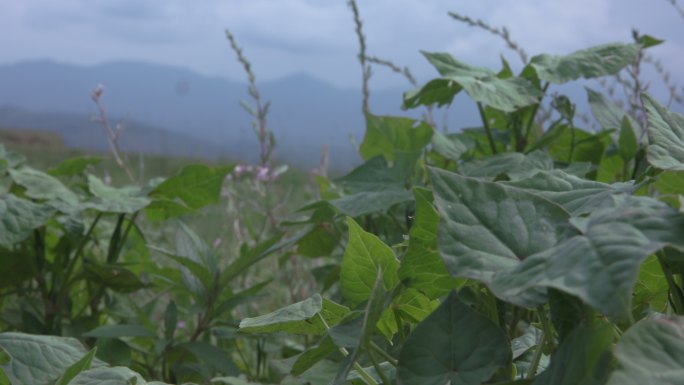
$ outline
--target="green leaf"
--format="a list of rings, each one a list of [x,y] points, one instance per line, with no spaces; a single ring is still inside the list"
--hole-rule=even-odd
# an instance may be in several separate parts
[[[641,125],[624,110],[611,101],[604,95],[591,89],[586,86],[586,90],[588,95],[588,100],[592,113],[602,128],[606,130],[611,129],[617,129],[622,127],[624,118],[627,120],[633,129],[640,130]],[[640,131],[636,133],[640,134]]]
[[[405,93],[402,108],[407,109],[415,108],[421,106],[429,106],[436,105],[440,107],[451,104],[454,98],[463,88],[456,82],[450,79],[443,78],[439,78],[430,81],[419,89],[411,91]]]
[[[438,300],[432,300],[428,297],[417,290],[412,288],[409,288],[396,298],[391,305],[384,311],[377,327],[390,342],[392,337],[398,330],[397,319],[396,321],[395,312],[404,320],[412,324],[416,324],[420,322],[432,312],[439,304]]]
[[[83,173],[90,166],[99,164],[104,159],[100,157],[84,156],[80,157],[77,157],[64,160],[57,165],[47,170],[49,175],[56,176],[71,177]]]
[[[684,320],[681,316],[677,318],[647,319],[632,326],[622,337],[616,346],[615,353],[618,362],[618,366],[606,385],[680,385],[684,376]]]
[[[535,379],[534,385],[603,385],[610,373],[612,356],[612,325],[604,325],[592,329],[585,326],[581,326],[575,329],[552,356],[550,366]]]
[[[13,195],[0,195],[0,246],[9,246],[22,241],[31,235],[32,231],[46,223],[55,210],[46,204],[37,204],[17,197]]]
[[[323,298],[318,294],[315,295],[305,300],[285,307],[268,314],[252,318],[245,318],[240,322],[239,331],[249,333],[263,333],[286,332],[294,334],[323,334],[327,329],[319,317],[319,313],[325,321],[328,326],[336,325],[350,310],[343,306]]]
[[[214,370],[221,373],[230,374],[238,374],[239,370],[231,359],[227,352],[216,346],[212,345],[207,342],[195,341],[179,344],[178,346],[188,351],[194,355],[201,364],[206,364]]]
[[[174,334],[177,326],[178,318],[178,313],[176,304],[174,300],[171,300],[168,304],[165,311],[164,324],[164,338],[168,340],[173,340]]]
[[[11,359],[8,363],[0,365],[12,384],[51,385],[72,365],[77,362],[88,353],[78,341],[73,338],[31,335],[21,333],[7,332],[0,334],[0,348],[6,352]]]
[[[140,196],[140,189],[136,187],[115,188],[106,185],[102,180],[91,174],[88,177],[88,184],[89,190],[93,195],[93,200],[85,204],[85,207],[91,208],[102,212],[132,214],[142,209],[147,206],[150,202],[148,198]]]
[[[497,369],[511,362],[511,351],[506,336],[492,321],[481,315],[459,300],[456,294],[453,292],[437,309],[418,325],[403,345],[399,358],[397,377],[398,383],[404,385],[478,385],[490,378]]]
[[[626,114],[625,117],[622,119],[620,133],[618,142],[619,146],[619,151],[621,158],[622,156],[623,161],[627,162],[636,157],[638,149],[638,144],[636,136],[632,125]]]
[[[36,258],[34,252],[19,248],[16,252],[0,246],[0,260],[2,264],[2,269],[0,269],[0,288],[15,286],[19,285],[32,278],[37,274]]]
[[[166,180],[154,188],[148,195],[154,201],[146,211],[154,219],[164,219],[188,213],[210,204],[215,204],[219,202],[221,188],[227,174],[233,170],[233,166],[212,168],[200,164],[186,166],[176,175]]]
[[[83,275],[93,282],[96,282],[104,287],[109,288],[115,291],[123,293],[128,293],[136,291],[146,286],[140,279],[138,275],[132,271],[123,267],[123,265],[106,263],[90,260],[84,260],[83,265]]]
[[[647,158],[650,164],[658,169],[680,171],[684,170],[684,116],[669,111],[663,106],[649,96],[644,94],[642,98],[648,119],[648,133],[650,145],[647,148]]]
[[[666,279],[662,279],[665,275],[656,255],[650,255],[640,268],[636,285],[634,289],[633,302],[633,312],[635,317],[639,318],[647,312],[652,311],[663,313],[667,312],[669,287]]]
[[[141,375],[134,371],[125,367],[100,367],[80,372],[68,385],[147,385],[148,383],[143,379]]]
[[[292,375],[298,376],[308,370],[316,364],[338,349],[331,338],[327,335],[321,339],[317,346],[309,349],[300,355],[295,362],[291,370]]]
[[[665,40],[658,39],[652,36],[648,35],[640,35],[638,38],[638,43],[644,48],[648,48],[662,44]]]
[[[65,203],[70,206],[74,206],[78,205],[78,198],[76,194],[67,188],[58,179],[40,171],[27,167],[23,167],[20,169],[11,169],[9,172],[14,182],[27,189],[25,193],[28,197],[41,200],[57,200]]]
[[[612,43],[581,50],[562,56],[557,56],[545,54],[534,56],[530,61],[530,65],[536,69],[539,79],[552,83],[560,84],[581,78],[592,78],[613,75],[636,60],[640,49],[639,45],[631,44]]]
[[[369,299],[378,271],[381,270],[385,290],[390,291],[399,283],[398,274],[399,263],[390,247],[386,245],[376,236],[363,230],[352,218],[347,218],[349,229],[349,240],[342,260],[340,282],[341,290],[344,297],[354,306]]]
[[[549,200],[561,206],[567,211],[576,216],[594,211],[598,209],[615,206],[614,196],[622,194],[632,194],[636,188],[632,183],[622,183],[608,184],[587,180],[568,174],[560,170],[539,172],[531,178],[508,182],[504,182],[508,185],[523,189]]]
[[[327,223],[322,224],[317,224],[299,240],[297,251],[299,255],[314,258],[324,256],[329,256],[339,243],[339,234]]]
[[[131,325],[122,324],[118,325],[108,325],[100,326],[86,333],[82,334],[83,337],[106,338],[136,337],[156,337],[155,333],[140,325]]]
[[[454,82],[461,86],[474,101],[484,103],[493,108],[506,112],[512,112],[526,106],[538,103],[543,95],[541,91],[528,81],[517,77],[511,77],[503,79],[499,78],[495,72],[485,68],[471,66],[456,60],[448,54],[442,53],[422,53],[439,72],[445,80]],[[431,94],[439,92],[439,101],[449,100],[447,90],[438,90],[433,82],[429,90]],[[461,89],[452,86],[449,82],[442,82],[437,84],[443,87],[448,87],[448,91],[454,95]],[[421,90],[410,99],[419,100],[423,98]]]
[[[426,294],[428,298],[435,299],[447,294],[458,285],[457,280],[450,276],[440,255],[437,245],[437,233],[439,222],[439,215],[433,205],[432,191],[421,188],[415,188],[414,192],[416,203],[415,219],[410,229],[408,250],[402,259],[398,272],[399,278],[410,286]]]
[[[70,366],[60,377],[54,385],[68,385],[72,379],[82,372],[91,368],[94,357],[98,347],[92,349],[78,361]]]
[[[626,197],[617,207],[594,211],[581,225],[582,234],[571,237],[546,250],[529,257],[516,267],[495,277],[490,287],[500,298],[521,306],[539,306],[545,299],[538,297],[532,298],[525,295],[530,289],[552,287],[577,297],[590,306],[613,319],[621,319],[628,316],[631,309],[632,290],[635,284],[640,264],[651,254],[667,246],[676,247],[680,250],[684,249],[684,217],[672,208],[651,198],[637,197]]]
[[[377,156],[381,155],[389,162],[393,162],[395,152],[400,151],[411,152],[420,151],[430,142],[433,130],[429,125],[423,122],[418,123],[414,120],[409,118],[385,116],[378,116],[370,114],[366,114],[366,130],[364,138],[359,150],[364,160],[368,160]]]
[[[432,138],[432,145],[435,152],[447,159],[455,161],[458,161],[464,153],[468,151],[468,149],[462,141],[455,137],[451,136],[447,136],[436,130],[434,130]]]
[[[486,182],[437,169],[431,168],[430,173],[434,188],[435,202],[441,217],[438,240],[439,247],[448,269],[454,276],[471,278],[488,283],[496,272],[508,270],[516,266],[527,257],[549,248],[556,244],[567,230],[568,213],[559,206],[545,199],[524,190],[491,182]]]
[[[399,152],[394,155],[394,161],[391,166],[383,157],[379,156],[371,159],[353,170],[348,174],[335,181],[351,194],[328,202],[345,215],[355,217],[365,214],[376,212],[385,211],[396,204],[410,201],[412,197],[405,187],[406,180],[410,176],[420,152],[408,153]]]
[[[494,155],[481,160],[475,160],[463,163],[459,168],[460,173],[467,176],[491,180],[500,179],[505,175],[507,179],[514,180],[528,178],[540,171],[552,170],[554,166],[553,161],[547,154],[537,151],[526,155],[519,153],[507,153]]]

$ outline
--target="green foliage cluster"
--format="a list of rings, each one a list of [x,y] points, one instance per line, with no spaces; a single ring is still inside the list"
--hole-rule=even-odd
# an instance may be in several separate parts
[[[440,76],[404,96],[405,108],[449,105],[457,94],[465,91],[479,109],[483,126],[449,134],[436,130],[430,123],[366,112],[367,129],[359,150],[364,163],[338,179],[316,176],[320,197],[266,232],[249,225],[252,241],[243,243],[236,255],[225,260],[187,226],[179,223],[172,251],[151,244],[145,235],[157,223],[193,213],[218,201],[229,167],[188,166],[167,180],[153,180],[142,187],[113,188],[87,171],[92,159],[72,159],[45,173],[28,167],[19,155],[0,148],[0,252],[4,268],[0,272],[0,323],[14,332],[0,333],[0,384],[161,384],[143,379],[156,378],[171,383],[277,384],[460,385],[495,384],[681,384],[684,370],[684,118],[642,94],[644,121],[610,104],[601,94],[587,90],[592,110],[603,129],[595,133],[575,126],[575,105],[564,95],[553,95],[554,120],[547,125],[537,119],[550,85],[611,75],[636,62],[645,49],[660,42],[645,35],[632,44],[608,44],[561,56],[537,55],[516,75],[505,61],[498,72],[465,64],[445,53],[423,53]],[[250,282],[240,291],[233,290],[235,280],[247,281],[246,270],[276,252],[281,262],[293,257],[310,260],[319,292],[266,314],[236,320],[233,310],[262,291],[271,280]],[[264,226],[276,218],[263,214]]]

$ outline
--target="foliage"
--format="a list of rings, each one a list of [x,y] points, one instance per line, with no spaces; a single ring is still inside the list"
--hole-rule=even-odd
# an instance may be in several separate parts
[[[70,160],[47,173],[28,167],[21,156],[0,147],[0,257],[5,265],[0,275],[0,345],[0,384],[44,384],[147,383],[145,378],[175,383],[386,384],[678,384],[684,373],[684,118],[646,94],[640,95],[641,111],[626,111],[614,106],[601,94],[587,88],[588,99],[601,131],[584,130],[575,124],[576,107],[568,97],[549,92],[551,85],[612,75],[640,60],[645,49],[661,42],[648,36],[635,36],[635,43],[602,45],[560,56],[536,55],[516,75],[505,60],[500,71],[471,66],[443,53],[423,53],[440,75],[403,97],[405,108],[448,106],[460,92],[466,92],[481,113],[482,125],[452,134],[437,132],[427,113],[425,121],[372,114],[364,91],[365,136],[359,150],[363,163],[339,179],[317,174],[318,197],[281,221],[272,188],[281,169],[271,168],[272,141],[251,68],[231,34],[227,34],[249,76],[256,135],[263,148],[260,166],[222,167],[188,166],[166,180],[154,179],[141,186],[112,187],[88,171],[93,159]],[[181,220],[221,201],[233,215],[236,241],[223,253]],[[295,268],[295,274],[285,276],[289,304],[272,301],[255,307],[252,301],[280,274],[260,269],[270,255],[278,255],[277,269]],[[317,292],[307,292],[301,266],[310,266]],[[364,40],[360,35],[364,87],[370,75]],[[351,1],[358,33],[362,33],[357,7]],[[552,108],[551,121],[539,118],[545,107]],[[171,243],[155,235],[173,230]],[[250,314],[239,321],[238,306]],[[256,171],[256,177],[245,177],[244,170]]]

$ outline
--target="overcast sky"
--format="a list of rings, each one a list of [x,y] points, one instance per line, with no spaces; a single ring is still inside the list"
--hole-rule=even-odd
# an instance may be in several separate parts
[[[357,44],[352,16],[344,0],[0,0],[0,64],[35,59],[52,59],[56,61],[86,65],[118,60],[135,60],[183,67],[205,74],[243,80],[243,75],[224,36],[224,28],[230,28],[253,63],[258,80],[266,80],[303,72],[343,87],[358,87],[360,72],[356,58]],[[452,20],[446,13],[451,11],[481,19],[495,26],[507,26],[513,38],[532,55],[543,52],[560,54],[596,44],[615,41],[630,41],[632,27],[668,41],[651,52],[675,73],[684,64],[684,18],[668,0],[357,0],[368,39],[368,53],[392,60],[401,65],[408,65],[421,80],[434,76],[434,71],[419,54],[419,50],[445,51],[468,63],[498,67],[500,52],[513,62],[518,59],[495,37]],[[403,79],[378,69],[372,83],[374,87],[404,86]],[[684,81],[684,70],[673,74],[680,84]]]

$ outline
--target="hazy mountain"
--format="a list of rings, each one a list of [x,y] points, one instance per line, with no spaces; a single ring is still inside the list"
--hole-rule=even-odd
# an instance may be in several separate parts
[[[240,99],[250,102],[245,84],[200,75],[184,69],[141,63],[117,62],[88,67],[82,67],[46,61],[36,61],[0,66],[0,106],[15,107],[0,110],[0,125],[55,130],[71,137],[65,139],[66,143],[91,144],[94,149],[104,144],[100,129],[89,119],[96,111],[89,94],[100,83],[105,86],[104,102],[113,121],[127,120],[127,147],[141,151],[156,151],[163,148],[171,153],[179,153],[176,140],[153,144],[165,129],[186,135],[194,147],[207,142],[207,154],[221,153],[230,158],[256,159],[258,148],[251,126],[250,117],[239,104]],[[360,111],[361,93],[352,89],[340,89],[306,75],[298,74],[275,81],[258,83],[263,98],[271,101],[269,125],[278,139],[277,156],[300,166],[312,167],[318,163],[321,144],[329,145],[331,162],[338,167],[347,167],[358,162],[359,158],[349,139],[351,134],[359,143],[364,131],[364,121]],[[408,114],[400,110],[402,89],[372,92],[372,111],[381,114]],[[151,130],[149,135],[134,136],[136,131]],[[74,132],[69,132],[67,127],[80,127]]]

